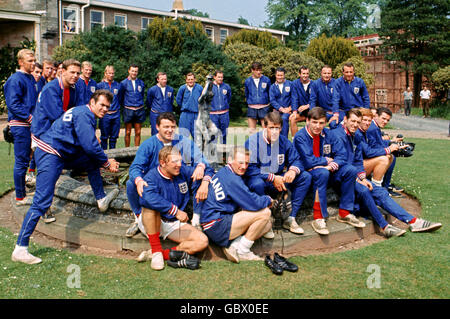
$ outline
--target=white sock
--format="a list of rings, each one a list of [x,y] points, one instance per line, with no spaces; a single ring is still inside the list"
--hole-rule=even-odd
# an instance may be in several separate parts
[[[295,217],[291,216],[288,217],[288,222],[291,223],[294,221],[295,221]]]
[[[239,243],[240,241],[243,236],[239,236],[233,240],[230,245],[231,246],[232,246],[237,249],[239,248]]]
[[[15,245],[15,247],[14,251],[19,252],[24,252],[28,251],[28,247],[27,246],[23,246]]]
[[[196,213],[194,213],[192,219],[191,224],[194,225],[199,225],[200,223],[200,214]]]
[[[251,248],[254,242],[254,241],[249,240],[244,236],[243,235],[240,241],[239,240],[239,245],[237,251],[238,249],[238,253],[246,253],[250,252],[250,248]]]
[[[376,180],[372,177],[371,181],[377,186],[380,187],[382,187],[382,181],[384,180],[380,179],[382,180]]]

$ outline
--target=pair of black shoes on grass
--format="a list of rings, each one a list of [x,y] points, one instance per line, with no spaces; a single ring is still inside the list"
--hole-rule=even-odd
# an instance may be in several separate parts
[[[198,269],[200,266],[200,261],[198,258],[183,251],[171,250],[169,253],[169,259],[167,262],[168,265],[174,268],[185,268],[193,270]]]
[[[287,260],[287,259],[275,252],[274,255],[273,260],[271,259],[269,255],[266,255],[264,262],[267,267],[275,274],[277,275],[281,275],[282,274],[284,270],[291,272],[297,272],[298,270],[298,266],[291,262]]]

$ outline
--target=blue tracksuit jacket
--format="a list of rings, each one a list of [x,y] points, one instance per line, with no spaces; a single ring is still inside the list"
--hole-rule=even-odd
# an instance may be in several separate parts
[[[135,81],[135,88],[133,88],[132,80],[129,77],[125,79],[120,83],[119,96],[120,105],[124,106],[139,107],[144,105],[145,84],[142,80],[137,78]]]
[[[63,108],[64,88],[62,82],[58,77],[47,84],[45,86],[39,96],[36,105],[35,110],[33,113],[33,120],[31,128],[31,132],[36,138],[40,138],[42,134],[48,131],[53,122],[61,116],[64,112]],[[69,109],[77,105],[76,87],[70,87],[70,100],[68,106]]]
[[[198,100],[201,95],[203,90],[202,86],[196,83],[190,92],[186,84],[182,85],[179,89],[176,96],[176,101],[179,107],[181,107],[181,112],[187,111],[189,112],[198,113]]]
[[[370,99],[368,91],[364,82],[361,78],[355,76],[353,80],[349,83],[345,81],[343,76],[335,81],[334,91],[333,96],[333,108],[334,110],[338,109],[344,111],[344,112],[352,108],[357,108],[361,107],[368,108],[370,107]]]
[[[244,83],[246,100],[248,105],[262,105],[269,104],[270,100],[269,94],[269,90],[271,85],[270,79],[266,76],[262,75],[260,78],[258,88],[255,84],[252,76],[246,79]]]
[[[87,84],[84,80],[80,77],[75,85],[77,94],[77,101],[79,105],[89,104],[89,101],[92,95],[95,91],[97,86],[97,82],[91,78],[89,80]]]
[[[212,91],[214,94],[213,98],[211,102],[211,111],[221,111],[226,110],[230,108],[231,97],[232,95],[231,88],[228,84],[224,83],[223,83],[219,86],[213,83]]]
[[[261,196],[251,192],[245,184],[241,176],[238,175],[233,172],[231,165],[229,164],[222,168],[213,176],[209,186],[208,197],[204,203],[200,219],[204,230],[212,226],[215,221],[220,218],[221,214],[233,214],[239,209],[251,211],[257,211],[269,206],[271,202],[271,198],[266,195]],[[203,223],[213,222],[206,227]]]
[[[37,84],[32,75],[21,71],[18,71],[9,77],[4,86],[5,98],[8,111],[8,122],[10,122],[10,126],[30,126],[32,116],[31,115],[35,107],[38,94]]]
[[[292,109],[297,111],[300,106],[310,104],[311,85],[312,81],[310,81],[307,87],[306,92],[305,90],[302,83],[300,80],[301,79],[297,79],[292,82]]]
[[[162,91],[160,87],[155,85],[148,89],[147,93],[146,106],[153,111],[158,113],[169,112],[173,112],[174,93],[174,89],[170,86],[166,86],[165,90],[165,94],[163,97]]]
[[[327,84],[320,78],[312,82],[311,86],[310,103],[310,108],[318,106],[322,107],[325,111],[329,112],[338,113],[338,109],[333,108],[333,94],[335,82],[336,81],[333,77]]]

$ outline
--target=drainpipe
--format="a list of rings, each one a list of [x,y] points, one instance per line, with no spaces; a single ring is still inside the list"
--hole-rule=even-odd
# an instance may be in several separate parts
[[[58,3],[58,20],[59,38],[59,46],[62,46],[63,42],[62,35],[62,5],[61,0],[59,0]],[[48,15],[48,12],[47,13]]]
[[[81,9],[81,32],[84,32],[84,9],[90,6],[90,0],[88,0],[86,5],[82,6]]]

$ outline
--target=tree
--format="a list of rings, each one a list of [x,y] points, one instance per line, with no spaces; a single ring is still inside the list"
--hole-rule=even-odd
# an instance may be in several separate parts
[[[341,37],[331,36],[333,37],[327,37],[324,33],[319,37],[311,40],[305,52],[309,55],[314,57],[320,60],[334,69],[338,64],[348,59],[353,56],[361,56],[359,51],[354,44],[353,41],[345,39]]]
[[[245,25],[250,25],[247,19],[246,19],[241,16],[240,15],[237,21],[237,23]]]
[[[238,32],[232,35],[227,37],[224,44],[224,48],[233,43],[241,42],[249,44],[260,47],[267,50],[270,50],[283,44],[277,39],[273,37],[270,32],[265,31],[251,30],[243,29]]]
[[[430,79],[432,73],[442,66],[446,66],[450,64],[450,41],[448,37],[450,26],[448,17],[450,13],[450,3],[446,0],[434,0],[430,1],[414,0],[390,0],[382,10],[380,35],[384,43],[382,48],[387,52],[385,59],[392,61],[401,61],[405,63],[403,67],[406,72],[407,86],[408,84],[409,72],[413,72],[414,86],[414,106],[417,107],[419,102],[419,95],[422,85],[422,77],[424,76]]]
[[[193,16],[203,17],[208,18],[210,17],[208,13],[204,12],[202,12],[194,8],[191,9],[185,11],[187,12],[187,13]]]
[[[434,89],[435,89],[438,94],[438,99],[442,99],[447,96],[450,89],[450,66],[446,66],[445,68],[441,68],[434,72],[431,77]]]

